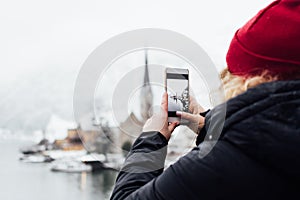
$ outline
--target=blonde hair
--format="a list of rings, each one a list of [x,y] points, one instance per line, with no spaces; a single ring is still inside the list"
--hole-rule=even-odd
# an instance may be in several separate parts
[[[260,75],[251,77],[246,77],[234,75],[229,72],[227,68],[225,68],[221,73],[220,75],[223,83],[223,87],[225,92],[225,99],[228,100],[244,92],[248,89],[256,86],[263,83],[274,81],[278,79],[276,76],[272,76],[266,71],[262,72]]]

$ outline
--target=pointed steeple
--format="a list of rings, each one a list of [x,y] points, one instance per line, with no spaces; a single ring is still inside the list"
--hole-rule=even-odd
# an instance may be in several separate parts
[[[142,119],[144,122],[149,118],[150,118],[151,109],[153,101],[153,96],[150,83],[148,65],[148,53],[146,49],[145,51],[145,63],[144,80],[143,87],[141,91],[141,94],[140,98],[141,102],[141,113]]]
[[[145,50],[145,65],[144,80],[144,85],[149,84],[149,78],[148,63],[148,52],[149,51]],[[151,88],[150,89],[151,91]]]

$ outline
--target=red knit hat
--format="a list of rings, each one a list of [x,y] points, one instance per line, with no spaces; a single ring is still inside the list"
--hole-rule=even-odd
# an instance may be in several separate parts
[[[263,71],[268,70],[270,74],[279,76],[282,79],[289,79],[300,78],[300,0],[279,0],[272,3],[267,7],[261,11],[245,25],[237,31],[230,45],[226,58],[228,66],[228,69],[232,74],[249,77],[248,76],[260,75]]]

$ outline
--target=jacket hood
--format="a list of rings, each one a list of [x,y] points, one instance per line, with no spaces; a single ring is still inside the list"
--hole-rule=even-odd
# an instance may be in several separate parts
[[[224,126],[220,140],[224,140],[235,146],[251,158],[283,175],[293,178],[300,178],[300,126],[299,122],[300,116],[300,80],[295,80],[291,81],[277,81],[263,84],[248,90],[244,93],[230,100],[226,104],[227,108]]]

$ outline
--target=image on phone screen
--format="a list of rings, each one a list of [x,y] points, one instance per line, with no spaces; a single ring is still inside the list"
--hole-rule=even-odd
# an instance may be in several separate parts
[[[188,70],[186,69],[181,69],[167,68],[166,73],[166,87],[168,95],[168,115],[170,123],[172,121],[179,120],[176,114],[176,111],[180,111],[189,112],[189,77]]]

